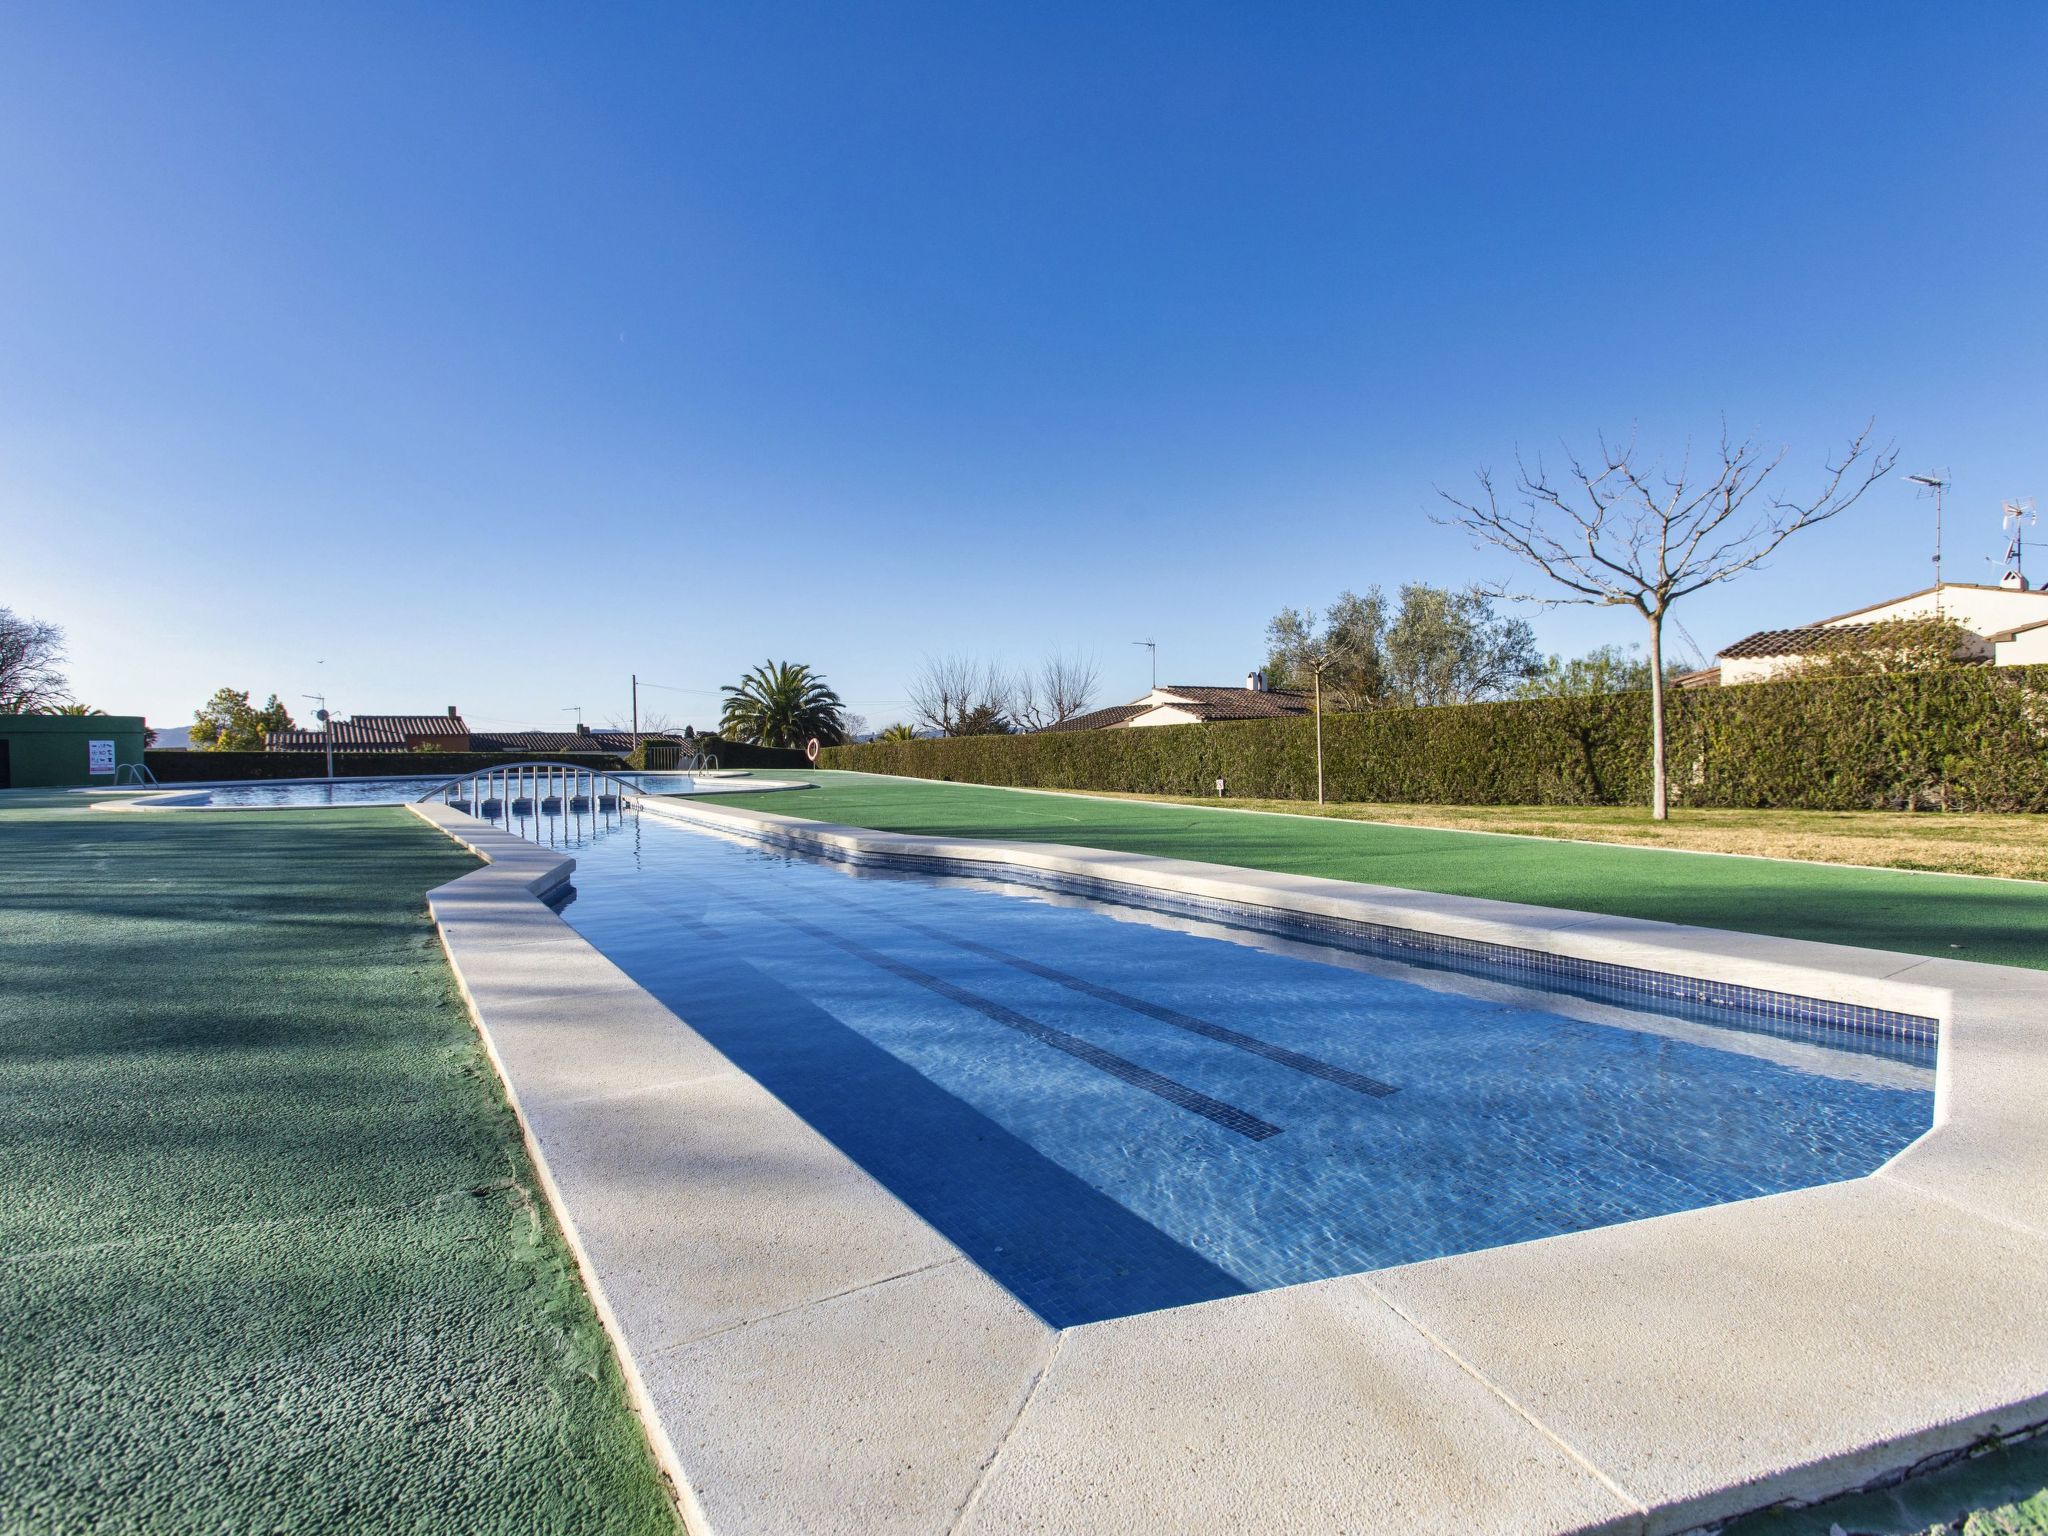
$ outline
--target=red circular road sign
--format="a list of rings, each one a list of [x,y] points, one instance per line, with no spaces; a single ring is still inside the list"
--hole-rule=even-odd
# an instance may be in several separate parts
[[[809,762],[813,764],[817,762],[821,749],[820,741],[815,737],[808,740],[804,749]]]

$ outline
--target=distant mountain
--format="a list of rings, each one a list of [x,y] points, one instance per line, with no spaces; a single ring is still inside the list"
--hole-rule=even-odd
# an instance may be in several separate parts
[[[155,727],[157,734],[151,750],[176,749],[190,749],[189,737],[190,727],[170,727],[159,726]]]

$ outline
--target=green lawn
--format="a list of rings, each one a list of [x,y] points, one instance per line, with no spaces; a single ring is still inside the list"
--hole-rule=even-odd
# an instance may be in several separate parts
[[[674,1532],[675,1517],[584,1291],[538,1197],[513,1119],[479,1050],[424,910],[423,892],[473,866],[468,854],[400,810],[200,815],[89,815],[75,795],[0,793],[0,1532],[363,1531],[557,1533]]]
[[[843,773],[818,773],[817,788],[747,796],[725,808],[763,810],[886,830],[1058,842],[1435,891],[2004,964],[2048,968],[2048,884],[1710,855],[1616,845],[1598,846],[1441,829],[1250,813],[1134,800],[1108,800]]]

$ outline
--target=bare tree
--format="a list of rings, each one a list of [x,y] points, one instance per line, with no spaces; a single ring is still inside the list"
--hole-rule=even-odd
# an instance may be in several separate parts
[[[15,615],[12,611],[0,606],[0,713],[19,714],[46,712],[69,702],[67,679],[63,672],[63,631],[56,625]]]
[[[999,734],[1010,730],[1010,716],[1017,685],[998,664],[960,656],[925,658],[920,673],[909,687],[909,700],[919,722],[942,735]]]
[[[1318,805],[1325,803],[1325,784],[1323,730],[1324,672],[1350,658],[1347,643],[1340,627],[1334,623],[1318,631],[1314,614],[1296,615],[1292,637],[1294,665],[1310,674],[1312,686],[1317,795]]]
[[[1753,438],[1733,443],[1723,429],[1712,473],[1694,476],[1689,453],[1673,475],[1638,465],[1634,439],[1615,449],[1602,437],[1597,468],[1566,452],[1570,480],[1554,482],[1539,458],[1533,469],[1517,455],[1518,506],[1503,508],[1489,471],[1478,471],[1479,496],[1473,502],[1438,492],[1456,511],[1447,521],[1517,556],[1570,595],[1546,597],[1489,587],[1491,594],[1544,603],[1632,607],[1648,624],[1652,707],[1653,817],[1668,818],[1662,646],[1664,621],[1674,603],[1710,585],[1727,581],[1758,565],[1794,534],[1841,514],[1896,464],[1896,450],[1873,447],[1869,422],[1839,460],[1825,465],[1825,479],[1816,496],[1787,500],[1764,489],[1787,455],[1783,447],[1768,458]],[[1759,512],[1746,509],[1760,492],[1765,505]]]
[[[673,716],[663,711],[652,709],[643,709],[638,716],[638,733],[642,736],[659,736],[680,735],[680,729],[676,724]],[[615,713],[609,715],[604,728],[611,731],[626,733],[634,728],[629,717]]]
[[[1099,685],[1098,666],[1094,659],[1056,654],[1045,659],[1035,674],[1021,672],[1010,684],[1010,713],[1024,729],[1034,731],[1065,723],[1091,708]]]

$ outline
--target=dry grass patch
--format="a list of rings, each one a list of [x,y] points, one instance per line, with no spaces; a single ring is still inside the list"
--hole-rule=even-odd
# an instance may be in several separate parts
[[[1370,822],[1805,860],[1826,863],[2048,880],[2048,817],[2021,815],[1680,809],[1662,824],[1652,821],[1647,808],[1548,806],[1497,807],[1348,803],[1318,806],[1311,802],[1121,794],[1113,798],[1313,815]]]

